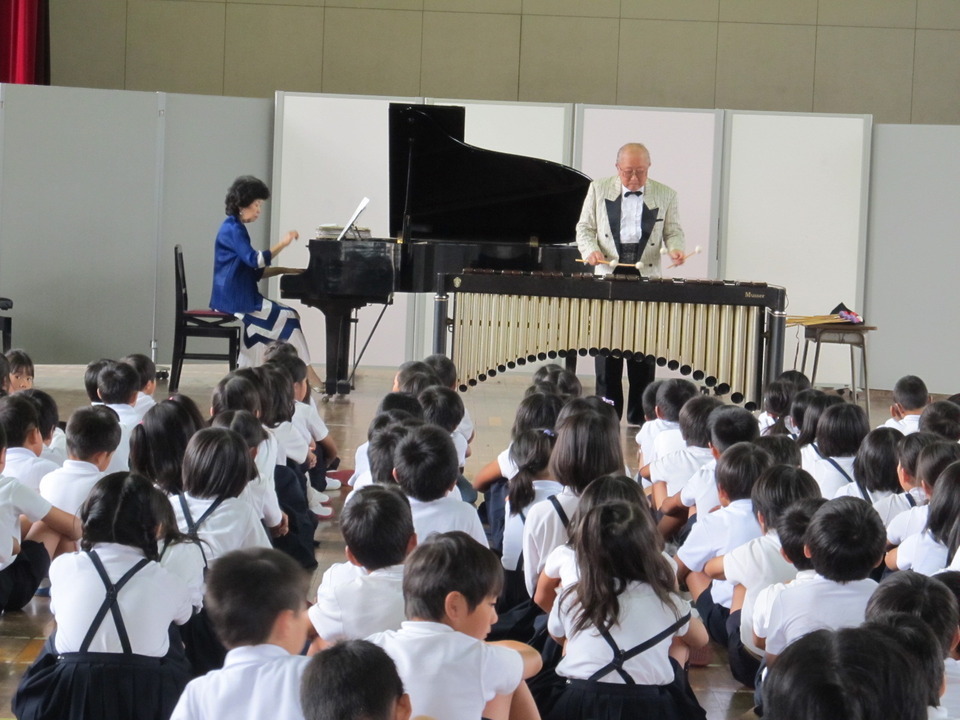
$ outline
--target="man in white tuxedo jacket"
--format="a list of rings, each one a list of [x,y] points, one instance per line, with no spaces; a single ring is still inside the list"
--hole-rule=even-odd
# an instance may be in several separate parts
[[[613,265],[620,264],[623,272],[636,273],[635,264],[640,261],[640,273],[647,277],[660,277],[661,247],[665,247],[673,263],[684,263],[684,236],[680,223],[676,191],[647,177],[651,163],[648,149],[640,143],[629,143],[619,149],[616,162],[617,176],[595,180],[590,184],[577,227],[577,243],[583,260],[596,268],[598,274],[614,273]],[[613,401],[621,418],[623,412],[622,359],[596,356],[596,393]],[[654,379],[654,366],[640,360],[629,359],[627,365],[630,386],[627,405],[627,419],[630,424],[642,425],[643,415],[641,401],[643,389]],[[635,348],[639,355],[644,348]]]

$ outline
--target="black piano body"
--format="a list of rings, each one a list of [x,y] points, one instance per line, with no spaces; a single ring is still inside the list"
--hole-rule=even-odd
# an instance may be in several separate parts
[[[465,107],[394,104],[390,106],[390,233],[394,239],[346,240],[310,240],[310,261],[304,274],[281,277],[281,296],[321,309],[326,319],[326,367],[325,392],[329,395],[350,393],[349,349],[352,311],[367,304],[389,304],[395,292],[436,292],[438,275],[474,269],[576,273],[575,229],[590,178],[574,169],[553,162],[477,148],[464,143]]]

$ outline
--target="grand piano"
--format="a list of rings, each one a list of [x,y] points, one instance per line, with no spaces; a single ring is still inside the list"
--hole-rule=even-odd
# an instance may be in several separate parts
[[[465,107],[392,104],[389,109],[390,157],[390,238],[362,240],[310,240],[310,261],[305,273],[281,277],[281,296],[318,308],[326,317],[326,395],[350,393],[349,354],[352,310],[370,304],[390,304],[396,292],[436,292],[440,274],[460,273],[465,270],[577,272],[578,251],[571,244],[590,178],[575,169],[548,161],[482,149],[464,143]]]

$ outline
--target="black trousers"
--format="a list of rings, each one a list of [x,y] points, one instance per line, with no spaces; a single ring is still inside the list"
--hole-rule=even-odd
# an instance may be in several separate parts
[[[642,403],[643,390],[654,380],[656,366],[643,360],[630,359],[625,361],[621,358],[599,356],[595,357],[596,383],[596,394],[613,401],[619,418],[623,418],[624,398],[622,384],[623,366],[626,361],[629,386],[627,400],[627,420],[629,424],[640,425],[644,422]]]

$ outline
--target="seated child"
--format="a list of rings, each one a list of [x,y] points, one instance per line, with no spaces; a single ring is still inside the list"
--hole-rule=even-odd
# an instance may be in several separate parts
[[[423,409],[416,397],[407,393],[397,392],[391,392],[384,396],[379,405],[376,414],[368,427],[367,437],[368,441],[359,445],[355,453],[354,464],[354,471],[348,481],[348,485],[355,488],[370,483],[369,473],[370,469],[368,451],[369,441],[373,431],[402,417],[412,417],[423,421]],[[394,418],[388,417],[378,420],[378,416],[398,411],[406,414]]]
[[[858,498],[842,497],[827,502],[813,515],[805,535],[805,552],[811,560],[818,577],[805,583],[786,586],[774,599],[770,608],[769,629],[765,645],[767,666],[773,665],[780,654],[792,643],[802,636],[815,630],[854,627],[863,622],[867,602],[878,584],[869,577],[872,570],[881,562],[884,548],[884,530],[878,515],[868,503]]]
[[[333,565],[325,572],[318,588],[316,604],[309,608],[309,617],[319,636],[319,647],[326,647],[340,640],[365,638],[377,632],[399,629],[405,617],[402,586],[404,560],[417,544],[409,503],[398,487],[373,485],[354,492],[351,502],[345,505],[340,517],[340,526],[346,545],[347,562]]]
[[[29,389],[33,387],[35,374],[33,362],[27,353],[21,349],[11,349],[5,355],[9,368],[9,392],[14,393],[23,390]]]
[[[113,359],[102,358],[88,363],[85,369],[84,376],[84,388],[88,398],[93,405],[102,404],[98,392],[98,380],[99,374],[102,369],[115,362]]]
[[[953,442],[960,440],[960,406],[950,401],[937,401],[929,404],[922,412],[918,426],[919,431],[932,432],[940,436],[945,440]]]
[[[441,385],[452,390],[457,390],[457,368],[451,359],[442,354],[434,354],[425,358],[423,362],[433,370],[440,381]],[[472,442],[475,436],[475,426],[466,407],[464,410],[464,414],[455,431],[461,434],[468,444]]]
[[[408,361],[401,364],[395,377],[392,392],[405,392],[417,398],[425,388],[436,385],[443,386],[443,384],[432,368],[423,361]]]
[[[754,513],[764,534],[707,563],[706,573],[716,579],[724,579],[733,584],[733,595],[726,629],[729,637],[728,654],[731,671],[735,679],[748,687],[752,687],[764,651],[753,644],[753,611],[757,596],[764,588],[776,583],[786,583],[795,578],[797,570],[783,555],[777,529],[783,515],[792,504],[801,499],[820,497],[819,489],[810,474],[796,466],[774,465],[762,473],[754,485],[751,494]]]
[[[892,570],[912,570],[925,575],[932,575],[946,567],[956,555],[960,542],[960,461],[949,464],[938,477],[928,508],[927,522],[924,529],[903,539],[899,546],[890,550],[886,556],[886,566]]]
[[[739,443],[727,449],[718,461],[716,476],[721,509],[700,516],[676,556],[678,581],[686,583],[700,616],[714,641],[726,646],[729,640],[727,625],[733,594],[733,584],[725,580],[713,580],[704,572],[707,563],[762,535],[762,530],[754,514],[751,493],[756,481],[771,464],[770,455],[749,443]],[[754,420],[754,431],[759,432]]]
[[[399,630],[379,633],[370,637],[370,641],[382,647],[393,660],[411,699],[412,714],[447,720],[475,720],[480,717],[501,720],[511,717],[539,717],[524,680],[539,670],[540,657],[528,648],[525,654],[509,648],[483,642],[497,618],[494,608],[502,580],[502,570],[497,556],[463,532],[450,532],[429,537],[411,553],[406,565],[403,586],[407,618]]]
[[[478,493],[463,475],[464,466],[470,453],[469,445],[456,429],[462,419],[464,411],[463,403],[457,391],[441,386],[431,386],[421,392],[418,399],[424,410],[424,422],[438,426],[449,432],[457,452],[459,473],[457,483],[463,501],[470,503],[476,502]]]
[[[667,428],[666,422],[658,418],[656,414],[656,398],[660,385],[665,381],[661,380],[655,380],[644,388],[641,398],[641,403],[645,421],[638,432],[635,439],[638,446],[637,458],[639,467],[643,467],[649,464],[655,457],[653,442],[656,435]]]
[[[960,716],[960,628],[954,628],[955,638],[948,655],[944,658],[946,691],[942,697],[941,704],[947,708],[949,715],[956,717]],[[960,605],[960,572],[950,570],[936,574],[935,579],[945,585]]]
[[[455,486],[459,471],[455,447],[448,431],[433,425],[425,425],[415,428],[397,444],[394,454],[394,472],[398,483],[410,500],[414,526],[418,537],[424,540],[434,533],[442,533],[454,530],[462,530],[486,547],[487,539],[474,507],[450,495]]]
[[[383,649],[365,640],[345,640],[315,655],[308,664],[303,674],[300,697],[305,720],[409,720],[411,713],[411,703],[393,661]],[[376,682],[357,682],[357,678],[376,678]]]
[[[932,498],[936,482],[946,467],[960,459],[960,446],[955,442],[941,440],[922,449],[917,460],[917,476],[924,494],[928,498]],[[889,547],[899,546],[908,537],[922,532],[927,526],[929,507],[928,503],[912,507],[896,516],[890,523],[886,530]]]
[[[76,515],[95,484],[102,478],[120,439],[120,427],[114,412],[104,406],[91,406],[78,408],[70,418],[67,427],[68,458],[61,467],[45,475],[39,483],[40,495],[53,505],[68,513]]]
[[[862,441],[853,461],[853,482],[844,484],[835,492],[834,497],[847,496],[860,497],[873,505],[901,490],[897,470],[897,446],[904,436],[900,431],[889,427],[881,427],[871,431]]]
[[[5,356],[0,352],[0,397],[6,396],[10,390],[10,379],[9,364]]]
[[[43,445],[36,403],[23,394],[14,394],[0,399],[0,424],[7,440],[6,467],[7,476],[16,479],[22,484],[35,492],[39,492],[39,485],[42,478],[59,467],[56,463],[40,458]]]
[[[794,395],[791,402],[789,414],[785,421],[788,431],[788,435],[793,439],[799,443],[799,437],[804,424],[806,411],[814,398],[822,397],[826,394],[819,390],[808,388],[810,389],[800,390]]]
[[[763,405],[764,409],[757,418],[758,425],[761,436],[781,434],[788,434],[786,420],[789,414],[793,396],[797,391],[796,386],[791,382],[780,378],[769,383],[764,391]]]
[[[895,384],[893,392],[894,403],[890,408],[891,417],[882,425],[899,430],[904,436],[918,431],[919,427],[920,416],[927,405],[932,402],[926,386],[922,379],[913,375],[907,375],[899,379]]]
[[[698,394],[697,386],[689,380],[676,378],[663,381],[657,389],[656,402],[656,416],[665,422],[664,429],[656,435],[653,441],[653,457],[644,456],[644,463],[648,465],[660,458],[686,447],[679,425],[679,418],[680,412],[685,403]]]
[[[390,411],[376,416],[370,425],[366,453],[369,465],[367,470],[358,478],[352,492],[348,494],[344,502],[344,507],[350,502],[356,491],[373,484],[388,485],[396,485],[397,481],[393,474],[394,464],[394,452],[401,439],[407,436],[412,428],[423,425],[423,422],[402,411]]]
[[[896,469],[899,487],[894,493],[877,501],[874,506],[887,529],[895,517],[913,507],[927,503],[928,499],[917,476],[917,462],[922,449],[939,441],[940,437],[932,433],[919,431],[904,436],[897,441],[897,465]]]
[[[765,450],[771,455],[774,465],[786,465],[797,468],[801,467],[801,459],[800,450],[795,441],[790,435],[778,434],[760,436],[753,442],[756,446]]]
[[[140,386],[134,408],[141,420],[148,410],[156,404],[153,395],[156,388],[156,365],[149,357],[143,354],[135,353],[122,358],[120,362],[131,365],[137,372],[140,379]]]
[[[40,457],[61,466],[66,459],[66,439],[64,431],[59,428],[59,409],[53,397],[42,390],[35,388],[19,391],[25,396],[30,398],[36,405],[38,417],[38,427],[40,431],[43,444]]]
[[[299,696],[301,679],[309,658],[300,655],[307,641],[309,626],[305,602],[309,580],[307,575],[288,555],[264,547],[228,552],[213,563],[207,576],[206,608],[218,635],[228,649],[223,668],[190,681],[171,715],[171,720],[199,720],[211,718],[228,718],[259,720],[270,717],[295,719],[302,718]]]
[[[106,472],[127,471],[129,464],[129,452],[130,438],[133,428],[142,420],[134,408],[141,384],[139,373],[130,365],[123,363],[110,363],[99,372],[97,382],[98,394],[102,402],[117,413],[121,429],[121,439]]]
[[[804,466],[820,486],[823,497],[832,499],[840,487],[853,482],[853,463],[859,447],[870,430],[865,411],[857,405],[845,402],[827,408],[818,420],[815,437],[815,445],[818,456],[814,460],[811,468]]]

